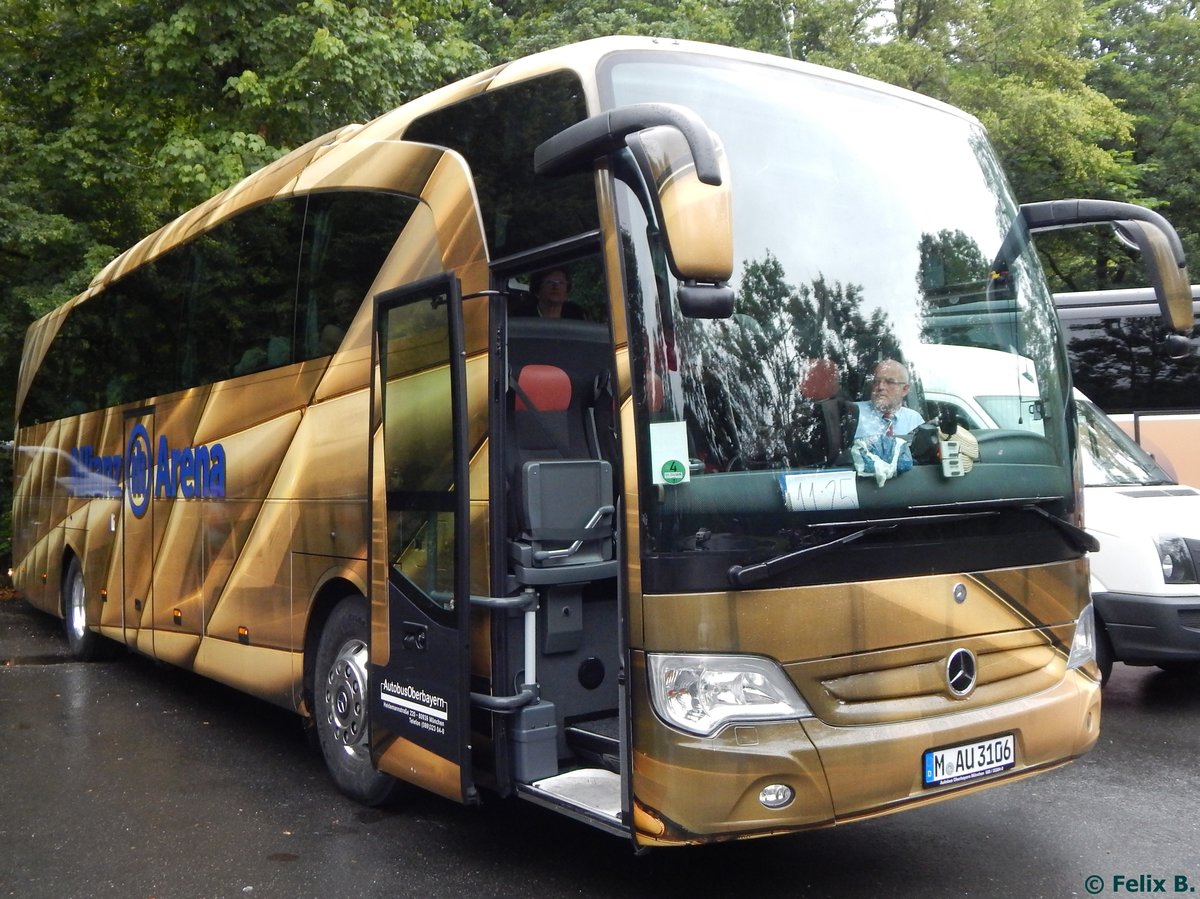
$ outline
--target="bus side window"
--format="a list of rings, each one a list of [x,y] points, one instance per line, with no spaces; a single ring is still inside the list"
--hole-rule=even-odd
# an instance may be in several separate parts
[[[309,199],[301,252],[295,329],[299,336],[297,361],[328,355],[337,350],[368,295],[378,273],[418,204],[417,200],[398,194],[359,191],[316,194]]]
[[[1108,413],[1194,409],[1200,389],[1200,357],[1193,353],[1179,359],[1172,358],[1164,351],[1163,340],[1166,333],[1157,315],[1110,317],[1088,316],[1079,309],[1062,313],[1074,385]],[[1193,327],[1192,337],[1200,336],[1200,327]]]
[[[191,272],[188,339],[189,351],[205,364],[193,374],[201,384],[290,363],[294,357],[292,320],[296,285],[295,261],[299,252],[305,198],[292,198],[258,207],[222,223],[193,242],[194,261]]]

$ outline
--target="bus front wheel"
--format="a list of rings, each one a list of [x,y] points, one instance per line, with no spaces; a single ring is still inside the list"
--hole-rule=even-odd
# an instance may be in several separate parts
[[[399,784],[394,778],[375,769],[372,763],[369,744],[369,698],[367,664],[368,612],[366,602],[360,597],[350,597],[340,602],[334,609],[322,631],[317,651],[314,686],[314,712],[316,733],[328,770],[341,791],[357,801],[374,806],[383,804],[392,798]]]
[[[62,583],[62,607],[65,634],[71,654],[76,660],[87,661],[96,660],[104,656],[105,638],[88,628],[85,584],[80,563],[77,557],[72,557]]]

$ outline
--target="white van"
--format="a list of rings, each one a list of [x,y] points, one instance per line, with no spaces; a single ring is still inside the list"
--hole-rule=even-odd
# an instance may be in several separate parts
[[[1097,661],[1106,682],[1114,662],[1200,671],[1200,491],[1178,484],[1172,475],[1079,391],[1074,392],[1083,473],[1086,529],[1100,541],[1100,551],[1090,554],[1091,586],[1097,629]],[[922,389],[927,419],[947,410],[967,429],[1014,428],[1042,433],[1040,397],[1031,366],[1025,367],[1017,356],[988,349],[923,344],[910,360]]]
[[[1097,622],[1097,660],[1106,681],[1114,661],[1173,669],[1200,670],[1200,583],[1197,576],[1200,559],[1200,491],[1181,484],[1090,401],[1076,391],[1080,447],[1084,474],[1086,527],[1101,543],[1100,551],[1090,556],[1093,601]]]
[[[991,349],[952,345],[920,344],[908,361],[915,367],[925,403],[927,421],[943,411],[952,412],[960,426],[973,430],[999,428],[1025,430],[1044,435],[1041,397],[1032,361],[1022,356]]]

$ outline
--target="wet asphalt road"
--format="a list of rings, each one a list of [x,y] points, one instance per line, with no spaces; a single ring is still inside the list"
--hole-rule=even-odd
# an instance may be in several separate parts
[[[91,665],[70,661],[57,622],[16,601],[0,601],[0,897],[158,897],[244,897],[548,896],[747,897],[1047,897],[1144,895],[1184,895],[1200,887],[1200,680],[1117,665],[1106,692],[1101,742],[1086,759],[1042,777],[917,811],[793,837],[634,855],[627,843],[514,799],[469,810],[416,791],[387,811],[366,810],[334,791],[294,716],[230,690],[134,655]]]

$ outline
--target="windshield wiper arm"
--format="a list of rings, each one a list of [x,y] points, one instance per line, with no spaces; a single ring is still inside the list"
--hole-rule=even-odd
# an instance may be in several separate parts
[[[728,577],[733,586],[744,587],[756,583],[778,573],[789,570],[801,561],[811,556],[825,552],[833,548],[854,542],[869,534],[896,525],[872,525],[850,534],[824,543],[783,554],[760,563],[744,566],[734,564],[728,571]]]
[[[1064,534],[1071,545],[1081,552],[1097,552],[1100,548],[1100,543],[1093,535],[1069,522],[1051,514],[1040,506],[1031,504],[1021,507],[1039,515],[1048,521]]]
[[[878,519],[855,522],[848,521],[828,522],[809,525],[810,528],[844,527],[862,525],[858,531],[834,540],[781,555],[756,564],[746,566],[734,565],[728,570],[728,578],[733,585],[741,587],[747,586],[794,567],[796,563],[810,556],[828,551],[836,547],[852,543],[869,534],[884,530],[892,530],[903,524],[920,524],[964,520],[997,515],[995,508],[978,511],[927,514],[885,519]]]
[[[730,566],[727,579],[736,587],[745,587],[791,569],[808,558],[857,541],[868,534],[895,528],[906,523],[961,520],[996,515],[999,511],[993,510],[940,515],[936,514],[894,519],[876,520],[854,532],[833,540],[780,555],[756,564]],[[1031,511],[1045,519],[1058,529],[1076,549],[1082,552],[1094,552],[1100,549],[1099,541],[1089,532],[1055,516],[1036,504],[1025,503],[1010,508]],[[825,523],[824,527],[846,525],[850,522]]]

